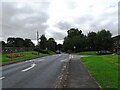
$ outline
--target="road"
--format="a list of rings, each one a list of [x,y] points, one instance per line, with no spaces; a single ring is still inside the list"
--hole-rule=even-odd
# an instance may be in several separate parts
[[[2,67],[2,77],[1,75],[0,80],[2,80],[2,85],[3,87],[1,88],[53,88],[56,81],[58,77],[63,66],[64,61],[70,60],[68,59],[73,57],[69,56],[71,55],[65,54],[55,54],[57,55],[53,55],[39,58],[30,60],[28,61],[21,62],[8,65]]]

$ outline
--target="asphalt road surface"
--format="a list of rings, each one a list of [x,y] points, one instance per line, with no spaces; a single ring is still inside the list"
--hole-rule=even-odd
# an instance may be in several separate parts
[[[1,75],[0,80],[2,80],[2,88],[53,88],[57,78],[58,78],[58,77],[63,66],[64,61],[68,61],[71,57],[71,55],[65,54],[55,54],[57,55],[53,55],[39,58],[35,59],[34,59],[27,61],[16,63],[9,65],[3,66],[2,69],[2,77]]]

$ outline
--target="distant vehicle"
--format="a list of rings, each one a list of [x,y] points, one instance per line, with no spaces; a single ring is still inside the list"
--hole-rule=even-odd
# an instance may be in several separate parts
[[[71,54],[72,52],[72,50],[67,50],[67,53]]]
[[[112,52],[104,50],[100,50],[102,51],[97,51],[97,54],[100,55],[111,54],[112,54]]]
[[[57,49],[56,54],[61,54],[60,50],[58,50]]]

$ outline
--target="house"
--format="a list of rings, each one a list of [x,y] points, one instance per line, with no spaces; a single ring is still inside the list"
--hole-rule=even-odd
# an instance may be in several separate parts
[[[113,37],[112,36],[113,42],[113,52],[118,53],[120,53],[120,35],[118,35]]]

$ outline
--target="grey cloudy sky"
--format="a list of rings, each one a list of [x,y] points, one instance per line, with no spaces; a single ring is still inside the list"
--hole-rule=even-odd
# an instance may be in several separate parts
[[[31,39],[35,44],[36,42],[36,32],[38,31],[40,35],[43,34],[45,34],[47,38],[53,37],[58,43],[62,43],[62,42],[64,38],[67,34],[67,30],[73,27],[76,28],[80,29],[82,30],[84,34],[86,34],[90,31],[94,31],[96,32],[102,29],[105,29],[110,30],[113,35],[113,36],[118,34],[118,1],[120,0],[2,0],[2,3],[1,1],[0,6],[2,6],[1,10],[2,14],[0,14],[0,25],[2,33],[2,35],[0,35],[0,40],[2,40],[6,41],[8,37],[18,37],[27,38]]]

